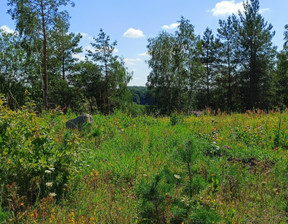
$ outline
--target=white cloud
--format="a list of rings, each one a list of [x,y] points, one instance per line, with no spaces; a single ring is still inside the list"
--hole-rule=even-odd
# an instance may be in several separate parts
[[[215,16],[225,16],[233,14],[233,13],[236,14],[239,10],[242,11],[244,10],[243,3],[243,1],[236,3],[235,0],[230,0],[232,1],[222,1],[216,4],[214,8],[210,10],[208,10],[208,12],[212,12],[212,15]]]
[[[149,56],[148,52],[142,52],[144,53],[139,53],[138,56],[144,57]]]
[[[91,45],[88,45],[84,47],[84,51],[87,52],[85,51],[90,51],[94,52],[95,51],[95,47],[94,49]]]
[[[82,37],[82,38],[86,38],[91,40],[94,38],[87,33],[80,33]]]
[[[173,23],[169,25],[163,25],[162,28],[163,29],[169,30],[177,28],[180,24],[181,23]]]
[[[132,66],[138,64],[136,63],[143,61],[139,58],[125,58],[124,61],[126,65],[128,65]]]
[[[271,8],[263,8],[265,9],[261,9],[260,8],[259,13],[263,13],[271,10],[269,9]]]
[[[6,33],[12,33],[10,34],[15,33],[15,30],[13,30],[6,25],[4,25],[0,27],[0,29],[4,31]]]
[[[139,29],[129,28],[123,35],[124,37],[131,38],[140,38],[145,37],[144,32]]]
[[[213,9],[209,10],[208,11],[208,12],[212,12],[212,15],[215,16],[225,16],[233,14],[237,14],[239,10],[242,12],[244,11],[243,2],[245,1],[243,0],[237,3],[233,0],[227,1],[223,0],[223,1],[217,3]],[[263,13],[271,10],[270,9],[270,8],[259,9],[259,13]]]
[[[78,54],[73,54],[72,57],[80,60],[81,61],[85,61],[85,55],[82,53]]]

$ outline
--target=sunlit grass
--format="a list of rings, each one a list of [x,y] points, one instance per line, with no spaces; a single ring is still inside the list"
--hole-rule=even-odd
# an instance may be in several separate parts
[[[55,112],[42,115],[16,113],[1,107],[0,125],[9,120],[10,124],[19,122],[27,129],[44,129],[47,136],[54,140],[56,144],[70,149],[69,153],[77,157],[69,173],[69,178],[63,187],[61,197],[51,195],[53,186],[60,179],[45,178],[46,193],[33,204],[26,203],[27,199],[19,193],[13,195],[14,185],[9,184],[10,190],[1,197],[14,197],[13,209],[3,202],[0,217],[4,217],[6,222],[41,223],[151,223],[153,218],[160,223],[193,223],[200,220],[205,223],[285,223],[287,219],[287,192],[288,168],[287,164],[288,152],[288,113],[275,112],[266,114],[260,111],[253,113],[227,115],[223,114],[185,117],[183,122],[171,124],[169,117],[157,118],[145,116],[134,117],[118,112],[109,116],[93,115],[97,127],[95,130],[71,131],[65,130],[65,122],[77,115],[72,113],[65,115]],[[2,154],[1,158],[6,164],[6,171],[12,171],[15,160]],[[146,193],[158,185],[155,193],[155,202]],[[197,143],[190,154],[187,143],[193,139]],[[31,117],[32,123],[22,121],[25,116]],[[8,185],[1,179],[2,192]],[[152,217],[144,217],[148,214],[145,209],[154,213]],[[20,133],[16,140],[21,143]],[[192,156],[190,161],[186,159],[187,155]],[[48,167],[43,171],[51,169],[55,167]]]

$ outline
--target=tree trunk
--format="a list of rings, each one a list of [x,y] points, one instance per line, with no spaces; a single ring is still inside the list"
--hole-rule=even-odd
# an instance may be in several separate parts
[[[40,4],[41,6],[41,18],[42,22],[43,40],[43,58],[44,76],[44,92],[43,97],[45,110],[49,108],[48,103],[48,79],[47,62],[47,41],[46,30],[46,26],[44,10],[44,5],[42,0]]]
[[[110,109],[109,94],[109,80],[108,67],[107,60],[105,63],[105,86],[106,96],[106,100],[107,106],[106,104],[107,110],[107,114],[110,114]]]
[[[66,77],[65,72],[65,48],[64,43],[65,45],[64,35],[65,35],[63,31],[62,33],[62,42],[61,46],[62,50],[61,48],[62,58],[62,78],[64,81]]]
[[[207,62],[206,65],[206,86],[207,98],[207,102],[206,102],[208,107],[210,107],[210,86],[209,82],[210,74],[209,62]]]
[[[62,56],[62,78],[64,81],[66,77],[65,74],[65,57],[64,53],[65,54],[63,49]]]
[[[250,46],[251,50],[250,55],[250,60],[249,78],[249,102],[248,109],[251,110],[256,106],[258,96],[258,79],[256,69],[256,59],[257,61],[256,51],[254,50],[253,41],[251,41],[251,45]]]
[[[229,112],[231,112],[233,107],[232,104],[232,82],[231,67],[230,51],[231,49],[230,50],[230,45],[228,42],[228,59],[227,57],[228,61],[228,108]]]

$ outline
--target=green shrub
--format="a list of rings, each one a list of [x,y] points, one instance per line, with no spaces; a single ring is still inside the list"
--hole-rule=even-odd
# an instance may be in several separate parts
[[[8,215],[8,213],[3,212],[1,208],[1,205],[0,208],[0,223],[2,223],[7,219]]]
[[[189,215],[189,221],[194,224],[208,224],[217,223],[219,220],[220,219],[219,216],[215,210],[209,208],[205,208],[204,205],[201,209],[201,207],[192,211]]]
[[[171,187],[170,185],[165,183],[165,181],[163,181],[163,174],[158,174],[153,177],[153,178],[150,184],[145,181],[141,181],[138,187],[138,196],[140,199],[140,215],[142,219],[142,223],[144,221],[148,221],[148,223],[167,223],[166,220],[166,200],[165,200]]]
[[[82,150],[80,138],[74,133],[67,131],[56,133],[54,128],[55,124],[50,121],[46,121],[45,118],[39,118],[29,107],[29,110],[24,107],[16,112],[4,107],[2,102],[0,105],[0,156],[1,161],[0,168],[0,184],[4,186],[2,193],[2,206],[7,207],[16,215],[26,205],[30,205],[44,197],[50,197],[59,198],[63,195],[70,173],[76,169],[77,162]],[[64,122],[57,125],[63,125],[64,129]]]
[[[179,114],[175,112],[171,114],[170,119],[170,124],[173,126],[179,124],[183,124],[184,122],[184,116],[183,114]]]

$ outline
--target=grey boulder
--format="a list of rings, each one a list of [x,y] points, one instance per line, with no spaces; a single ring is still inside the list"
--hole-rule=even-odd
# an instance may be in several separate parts
[[[87,114],[83,114],[74,119],[70,120],[66,122],[66,128],[70,129],[74,129],[78,128],[79,130],[83,127],[84,123],[94,123],[94,121],[91,115]]]

